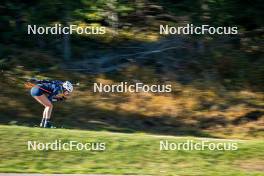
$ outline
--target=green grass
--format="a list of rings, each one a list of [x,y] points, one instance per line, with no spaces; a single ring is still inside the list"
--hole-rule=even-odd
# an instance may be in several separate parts
[[[0,172],[35,173],[89,173],[112,174],[156,175],[182,175],[186,176],[193,175],[226,175],[264,175],[263,169],[264,157],[264,141],[258,140],[231,141],[238,142],[238,151],[212,151],[208,150],[200,151],[159,151],[159,144],[160,140],[167,140],[170,142],[184,142],[188,140],[193,140],[196,142],[201,142],[201,138],[188,137],[158,136],[139,133],[130,134],[118,133],[88,131],[61,129],[48,129],[32,128],[16,126],[7,126],[1,125],[0,128]],[[73,140],[84,143],[87,142],[106,142],[106,151],[79,151],[75,150],[71,151],[27,151],[27,141],[52,142],[57,139],[65,142]],[[227,142],[229,141],[211,139],[212,143]]]

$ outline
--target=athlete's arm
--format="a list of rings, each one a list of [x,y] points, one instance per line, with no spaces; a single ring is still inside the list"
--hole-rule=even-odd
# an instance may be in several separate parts
[[[61,101],[66,99],[63,95],[63,90],[60,84],[61,83],[57,81],[55,84],[55,88],[53,90],[51,94],[49,94],[48,98],[52,101]]]

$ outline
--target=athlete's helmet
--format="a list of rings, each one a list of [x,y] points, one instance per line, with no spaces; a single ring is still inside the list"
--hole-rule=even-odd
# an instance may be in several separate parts
[[[70,83],[72,82],[66,81],[63,83],[63,88],[67,90],[68,92],[72,92],[73,90],[73,85]]]

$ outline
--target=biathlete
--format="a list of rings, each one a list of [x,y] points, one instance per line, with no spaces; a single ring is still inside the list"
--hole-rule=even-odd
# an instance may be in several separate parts
[[[44,106],[44,109],[42,119],[40,125],[40,127],[47,128],[52,128],[52,126],[50,120],[51,115],[53,107],[52,101],[53,102],[66,100],[66,96],[67,98],[73,91],[73,85],[68,81],[48,80],[40,80],[32,79],[27,83],[32,87],[30,92],[32,97],[38,101],[38,102]],[[32,84],[32,82],[36,83],[37,84]]]

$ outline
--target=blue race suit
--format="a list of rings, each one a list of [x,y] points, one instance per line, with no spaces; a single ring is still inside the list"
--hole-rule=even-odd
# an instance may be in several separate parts
[[[33,87],[32,89],[39,89],[36,91],[39,91],[41,96],[44,93],[48,95],[48,99],[51,101],[56,101],[56,96],[60,94],[63,94],[63,90],[64,90],[62,85],[63,83],[63,81],[53,80],[37,80],[36,83],[37,81],[37,86]],[[31,89],[31,94],[32,94],[32,90]]]

